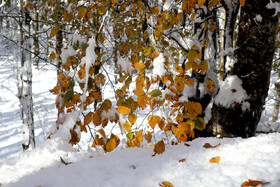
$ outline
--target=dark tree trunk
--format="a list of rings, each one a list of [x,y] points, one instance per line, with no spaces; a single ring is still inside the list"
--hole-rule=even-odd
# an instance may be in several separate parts
[[[212,110],[212,131],[214,135],[229,136],[238,136],[245,137],[254,136],[258,122],[259,122],[269,87],[270,75],[275,46],[275,41],[276,29],[278,20],[277,16],[273,16],[275,12],[271,9],[267,9],[266,5],[271,1],[267,0],[246,0],[245,6],[241,8],[241,11],[237,44],[238,49],[235,52],[236,62],[232,70],[228,75],[237,75],[242,81],[242,87],[247,92],[248,98],[246,101],[250,104],[250,108],[247,110],[242,110],[242,106],[237,104],[232,107],[228,108],[214,103]],[[262,17],[261,21],[256,20],[257,15]]]

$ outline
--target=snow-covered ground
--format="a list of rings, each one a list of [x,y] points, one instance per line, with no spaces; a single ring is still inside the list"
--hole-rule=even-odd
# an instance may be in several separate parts
[[[211,186],[232,187],[239,186],[249,179],[269,182],[266,186],[280,186],[280,133],[260,134],[256,137],[245,139],[237,138],[231,139],[199,138],[187,143],[191,146],[180,145],[174,146],[167,146],[164,154],[153,156],[153,148],[130,148],[118,150],[105,155],[102,150],[93,151],[90,147],[88,151],[77,151],[68,144],[57,138],[45,141],[55,123],[57,115],[55,107],[55,97],[49,91],[56,83],[56,71],[53,66],[41,65],[39,69],[33,69],[33,88],[35,131],[37,148],[30,152],[22,153],[21,142],[22,138],[19,102],[17,96],[17,52],[12,50],[6,45],[0,45],[0,147],[0,186],[22,186],[40,186],[44,187],[52,186],[157,186],[164,181],[169,181],[175,186]],[[277,79],[277,75],[273,73],[269,94],[261,121],[258,130],[267,132],[272,131],[279,131],[279,120],[274,124],[270,123],[273,109],[275,88],[274,83]],[[221,143],[220,147],[208,149],[202,147],[206,142],[214,146]],[[209,163],[210,158],[220,156],[220,163]],[[81,146],[87,149],[87,142],[82,140]],[[182,158],[187,160],[179,162]],[[109,97],[111,92],[106,92]],[[67,165],[62,162],[72,163]]]

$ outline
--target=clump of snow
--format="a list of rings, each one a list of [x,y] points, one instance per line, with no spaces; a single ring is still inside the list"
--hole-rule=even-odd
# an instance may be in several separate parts
[[[267,4],[266,8],[271,9],[275,9],[275,13],[274,16],[276,16],[280,11],[280,3],[278,2],[273,2],[270,0],[270,2],[271,3]]]
[[[212,113],[213,101],[211,101],[207,106],[205,110],[205,117],[204,115],[205,124],[207,124],[212,117]]]
[[[122,71],[126,72],[127,74],[131,74],[132,71],[132,67],[130,61],[129,62],[128,58],[124,58],[120,57],[118,60],[118,62],[117,62],[120,67],[121,67]]]
[[[66,48],[63,48],[61,51],[61,59],[63,64],[66,64],[67,58],[70,56],[74,56],[75,55],[75,51],[72,46],[69,46],[66,50]]]
[[[242,87],[242,80],[240,79],[235,75],[230,75],[232,76],[228,76],[224,81],[220,81],[220,89],[214,101],[216,105],[221,105],[227,108],[233,107],[235,105],[233,104],[237,104],[246,103],[242,107],[243,110],[249,109],[250,105],[249,104],[244,102],[247,98],[248,97],[246,92]]]
[[[262,16],[258,14],[257,14],[255,18],[256,21],[258,22],[262,22]]]
[[[168,10],[171,8],[172,4],[174,1],[175,0],[166,0],[163,6],[163,11],[167,11]]]
[[[188,86],[186,84],[182,93],[182,95],[179,99],[180,102],[184,102],[189,100],[188,99],[194,96],[195,96],[196,92],[195,86]],[[194,85],[196,85],[195,81],[194,80]]]
[[[56,133],[51,136],[52,138],[59,137],[66,142],[70,142],[69,141],[71,138],[70,130],[75,126],[77,120],[78,120],[80,112],[78,111],[72,111],[72,112],[68,114],[64,114],[65,116],[65,120],[63,124],[59,126],[59,128]],[[79,134],[79,130],[77,130],[78,136]]]
[[[85,36],[80,35],[82,34],[74,33],[72,36],[72,41],[75,43],[79,42],[81,44],[82,43],[86,43],[87,41],[87,37]]]
[[[166,70],[164,62],[165,62],[165,59],[162,53],[160,53],[160,55],[156,58],[153,60],[153,65],[154,67],[152,71],[152,77],[156,79],[157,77],[161,77],[165,75],[166,74]]]

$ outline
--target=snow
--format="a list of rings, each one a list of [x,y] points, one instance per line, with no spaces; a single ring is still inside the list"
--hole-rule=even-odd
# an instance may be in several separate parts
[[[72,46],[69,46],[66,50],[64,47],[61,51],[61,59],[63,64],[66,64],[67,59],[70,55],[71,56],[75,55],[75,51]]]
[[[78,152],[74,150],[62,141],[58,139],[49,140],[31,152],[26,152],[20,155],[20,157],[5,161],[0,166],[0,179],[4,187],[31,186],[50,186],[54,187],[69,186],[123,186],[148,187],[157,186],[164,181],[169,181],[175,186],[181,187],[185,186],[194,187],[207,187],[211,186],[220,187],[230,187],[241,186],[241,184],[249,179],[270,182],[270,186],[279,186],[280,173],[279,169],[280,165],[279,159],[280,153],[280,133],[273,133],[271,134],[263,134],[256,137],[245,139],[239,138],[225,139],[209,138],[199,138],[187,143],[191,146],[186,146],[183,144],[166,146],[165,152],[159,155],[153,156],[153,148],[127,148],[107,154],[102,153],[102,151],[95,152],[91,151],[85,152]],[[207,149],[202,146],[206,143],[213,145],[222,144],[216,148]],[[209,160],[219,155],[221,159],[220,163],[210,163]],[[60,157],[67,163],[74,162],[65,166],[60,160]],[[187,159],[183,162],[178,161],[182,159]]]
[[[164,61],[165,63],[165,59],[162,53],[160,53],[160,55],[156,58],[153,60],[153,65],[154,67],[152,73],[153,78],[161,77],[165,75],[166,71]]]
[[[250,106],[248,102],[244,102],[247,98],[248,97],[246,92],[242,87],[242,80],[240,79],[235,75],[229,75],[223,82],[221,79],[220,84],[220,90],[214,100],[215,104],[217,105],[221,105],[227,108],[235,106],[233,105],[236,104],[242,104],[242,109],[245,110],[250,108]]]
[[[262,22],[262,16],[258,14],[257,16],[256,14],[255,20],[258,22]]]
[[[132,70],[132,67],[130,62],[127,58],[123,58],[121,57],[119,58],[117,63],[118,63],[122,70],[123,71],[127,73],[127,74],[131,74]]]
[[[270,3],[267,4],[266,8],[271,9],[275,9],[275,12],[274,16],[276,16],[280,11],[280,3],[278,2],[273,2],[270,0]]]

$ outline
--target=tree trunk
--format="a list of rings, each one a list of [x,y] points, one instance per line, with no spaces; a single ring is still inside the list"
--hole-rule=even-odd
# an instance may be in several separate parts
[[[35,7],[33,17],[34,21],[33,22],[33,41],[34,55],[35,55],[33,64],[38,68],[39,62],[39,57],[38,59],[39,51],[39,42],[37,34],[39,29],[38,14],[38,0],[34,0]]]
[[[243,109],[241,103],[235,103],[229,108],[216,103],[213,104],[212,113],[212,121],[213,126],[212,131],[214,135],[229,136],[238,136],[245,137],[254,136],[258,122],[259,122],[269,87],[270,74],[274,52],[276,30],[278,18],[274,16],[275,11],[271,9],[267,9],[266,5],[271,1],[267,0],[246,0],[245,5],[241,8],[241,12],[237,44],[238,49],[235,52],[236,61],[232,70],[228,75],[235,75],[242,80],[242,86],[248,96],[244,102],[249,102],[249,109]],[[262,21],[255,21],[256,15],[262,15]]]
[[[23,150],[31,149],[35,147],[34,126],[33,115],[33,111],[32,88],[32,69],[31,54],[24,49],[31,50],[30,31],[30,22],[31,20],[27,11],[21,6],[21,13],[22,17],[20,21],[20,25],[21,47],[21,62],[20,81],[19,92],[18,96],[20,101],[21,106],[21,110],[23,125],[23,140],[22,144]],[[21,3],[22,5],[22,0]]]

